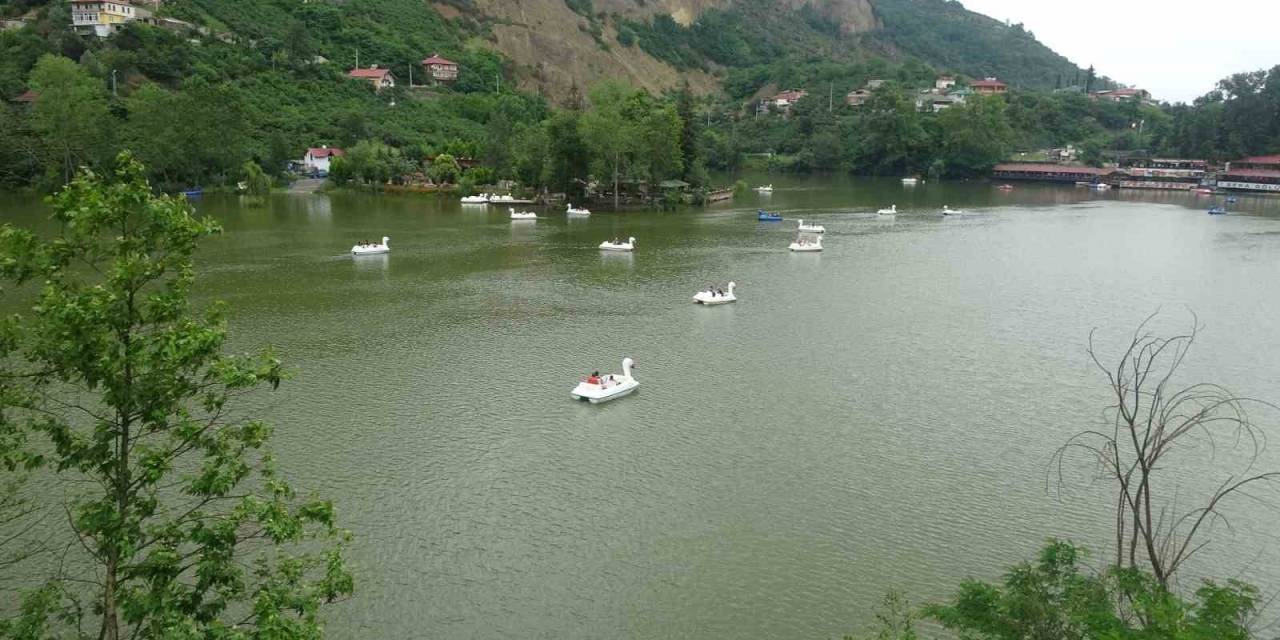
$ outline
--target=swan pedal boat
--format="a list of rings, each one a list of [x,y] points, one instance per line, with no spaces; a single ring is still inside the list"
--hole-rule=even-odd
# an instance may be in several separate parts
[[[794,252],[819,252],[824,251],[820,239],[813,242],[803,241],[798,240],[790,244],[789,249]]]
[[[942,213],[945,216],[962,216],[967,215],[965,211],[952,209],[948,206],[944,206]]]
[[[600,250],[609,251],[622,251],[627,252],[634,251],[636,243],[636,238],[631,237],[627,240],[629,241],[616,243],[608,241],[602,242],[599,246]]]
[[[569,204],[566,210],[567,214],[570,215],[588,216],[592,214],[589,209],[585,208],[576,208],[571,204]]]
[[[806,233],[825,234],[825,227],[820,225],[806,225],[803,219],[800,219],[798,231]]]
[[[352,255],[367,255],[384,254],[389,253],[389,237],[382,237],[381,244],[353,245],[351,251]]]
[[[571,395],[575,400],[586,401],[592,404],[598,404],[619,398],[628,395],[633,392],[639,387],[639,383],[633,376],[634,361],[628,357],[622,361],[623,374],[604,375],[598,378],[599,382],[590,382],[591,378],[584,379],[572,390]]]
[[[460,201],[463,204],[484,204],[489,202],[489,194],[479,194],[481,195],[467,196],[462,197]]]
[[[537,220],[537,215],[533,212],[518,212],[513,208],[509,208],[510,216],[511,220]]]
[[[758,210],[758,221],[781,221],[784,219],[780,213],[773,213],[767,212],[763,210]]]
[[[730,282],[727,287],[727,291],[722,295],[710,290],[697,292],[693,297],[694,303],[711,306],[733,303],[737,301],[735,293],[736,283]]]
[[[896,217],[897,211],[896,204],[889,209],[882,209],[877,212],[877,215],[883,217]]]

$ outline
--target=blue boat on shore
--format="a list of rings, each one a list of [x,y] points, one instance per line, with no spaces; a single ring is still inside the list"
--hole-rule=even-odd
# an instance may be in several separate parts
[[[182,192],[185,197],[190,198],[198,198],[202,196],[203,192],[202,187],[193,187]]]
[[[772,213],[762,210],[758,210],[758,221],[782,221],[784,217],[779,213]]]

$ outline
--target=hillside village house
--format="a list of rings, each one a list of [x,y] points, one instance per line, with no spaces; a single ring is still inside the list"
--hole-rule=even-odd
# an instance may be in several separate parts
[[[951,89],[956,85],[956,81],[953,76],[945,75],[937,78],[935,85],[935,91],[940,92],[945,92]]]
[[[1000,81],[994,77],[988,77],[983,80],[975,81],[969,85],[973,92],[979,95],[1000,95],[1008,93],[1008,85]]]
[[[389,69],[381,69],[375,65],[366,69],[353,69],[348,74],[349,78],[365,80],[373,84],[375,91],[380,91],[386,89],[394,88],[396,83],[395,78]]]
[[[1150,93],[1145,90],[1133,88],[1121,88],[1121,89],[1097,91],[1090,94],[1091,98],[1097,100],[1104,100],[1114,102],[1140,101],[1146,103],[1152,103]]]
[[[13,103],[20,106],[29,106],[35,102],[37,98],[36,92],[32,90],[26,90],[26,91],[10,100]]]
[[[329,172],[332,158],[345,155],[345,152],[339,148],[330,148],[326,146],[318,148],[309,148],[301,163],[308,172],[320,171]]]
[[[863,106],[870,100],[873,95],[872,91],[865,89],[856,89],[851,91],[846,95],[845,100],[846,105],[853,107],[859,107]]]
[[[459,71],[459,67],[457,63],[441,57],[437,54],[433,54],[431,57],[424,59],[421,63],[424,69],[432,80],[438,83],[450,83],[457,79]]]
[[[807,91],[798,89],[792,89],[780,93],[766,100],[762,100],[757,109],[757,114],[763,114],[772,111],[785,115],[789,115],[792,108],[798,101],[808,95]]]
[[[957,105],[963,105],[965,102],[965,97],[956,95],[943,95],[934,92],[937,90],[926,90],[926,92],[918,97],[915,102],[918,111],[929,111],[937,113]]]
[[[75,33],[83,35],[93,35],[104,38],[112,34],[127,22],[151,17],[150,11],[122,0],[71,0],[72,26]]]

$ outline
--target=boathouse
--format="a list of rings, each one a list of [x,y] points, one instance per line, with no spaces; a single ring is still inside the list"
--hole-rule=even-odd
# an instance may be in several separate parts
[[[1272,155],[1247,158],[1229,163],[1224,171],[1220,174],[1217,185],[1221,188],[1230,190],[1272,193],[1280,193],[1280,155]]]
[[[1119,171],[1113,168],[1101,168],[1041,163],[1004,163],[994,166],[992,176],[997,179],[1074,183],[1079,182],[1105,182]]]

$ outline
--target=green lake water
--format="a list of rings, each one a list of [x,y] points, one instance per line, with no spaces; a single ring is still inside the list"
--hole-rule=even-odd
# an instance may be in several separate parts
[[[930,184],[907,190],[895,181],[752,176],[777,192],[679,212],[601,212],[580,221],[555,210],[535,223],[511,223],[504,208],[464,207],[449,199],[352,195],[273,196],[265,208],[241,208],[234,196],[207,195],[197,206],[227,228],[199,253],[199,299],[229,302],[235,350],[274,345],[296,376],[278,391],[257,396],[255,411],[275,424],[280,465],[295,483],[335,499],[343,525],[352,530],[358,595],[326,614],[334,638],[825,638],[862,630],[886,589],[903,589],[916,603],[944,597],[965,575],[991,578],[1056,535],[1107,551],[1109,504],[1105,490],[1080,488],[1063,495],[1046,489],[1046,467],[1055,448],[1077,430],[1100,424],[1108,388],[1084,351],[1091,328],[1112,357],[1139,321],[1159,309],[1161,330],[1186,329],[1193,309],[1205,331],[1187,366],[1187,380],[1210,379],[1249,395],[1280,401],[1280,199],[1241,198],[1230,217],[1208,217],[1209,200],[1188,195],[1126,192],[1098,195],[1070,187],[1023,185],[1004,195],[985,182]],[[1280,589],[1280,515],[1243,502],[1192,570]],[[614,373],[625,355],[638,361],[639,393],[602,407],[575,403],[568,395],[578,378],[594,369]],[[45,228],[44,212],[33,198],[0,197],[0,219]],[[798,217],[827,227],[823,254],[790,254]],[[690,304],[696,290],[733,280],[740,303],[711,309]],[[352,243],[390,236],[390,256],[352,258]],[[599,242],[631,235],[639,241],[632,255],[601,254]],[[784,212],[784,223],[757,223],[757,206]],[[869,214],[893,203],[901,214],[891,223]],[[1215,476],[1199,469],[1187,474],[1188,488]],[[943,219],[942,205],[966,209],[972,216]],[[1280,450],[1263,457],[1280,467]]]

